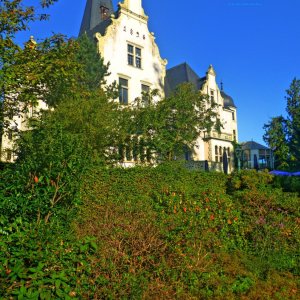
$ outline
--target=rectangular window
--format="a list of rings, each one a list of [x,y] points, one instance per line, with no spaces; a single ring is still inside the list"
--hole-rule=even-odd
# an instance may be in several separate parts
[[[8,139],[11,140],[13,139],[13,131],[10,129],[9,128],[8,135]]]
[[[235,120],[235,112],[232,112],[232,120]]]
[[[127,79],[119,78],[119,100],[120,104],[128,105],[128,81]]]
[[[11,150],[7,150],[7,161],[11,161],[12,157],[12,151]]]
[[[130,44],[127,45],[128,59],[128,65],[134,66],[138,68],[142,68],[142,52],[141,48],[136,47]]]
[[[214,92],[212,89],[210,92],[211,96],[210,94],[211,98],[212,103],[215,99]]]
[[[132,66],[134,65],[134,47],[132,45],[128,44],[128,64]]]
[[[237,139],[236,134],[236,130],[233,130],[233,138],[235,142]]]
[[[136,66],[137,68],[141,68],[142,67],[141,62],[141,49],[136,47],[135,49],[136,59]]]
[[[148,86],[143,84],[141,85],[142,97],[142,101],[145,106],[148,106],[150,103],[150,98],[149,100],[150,95],[149,97],[150,87]]]

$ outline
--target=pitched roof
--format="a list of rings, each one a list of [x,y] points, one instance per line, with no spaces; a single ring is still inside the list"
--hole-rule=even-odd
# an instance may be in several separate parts
[[[200,90],[205,82],[206,81],[206,77],[200,78],[190,66],[186,63],[181,64],[167,70],[166,72],[165,85],[165,92],[166,96],[169,96],[176,88],[179,84],[186,83],[192,83],[194,87],[198,90]]]
[[[265,146],[253,141],[247,141],[249,142],[242,143],[242,149],[245,150],[270,150],[269,148],[265,147]]]
[[[113,7],[112,0],[87,0],[87,1],[83,17],[79,34],[79,36],[85,33],[86,33],[90,36],[97,32],[104,34],[105,31],[107,27],[110,23],[111,22],[109,18],[104,20],[101,15],[100,11],[100,7],[102,6],[108,8],[108,14],[109,16],[114,13]]]

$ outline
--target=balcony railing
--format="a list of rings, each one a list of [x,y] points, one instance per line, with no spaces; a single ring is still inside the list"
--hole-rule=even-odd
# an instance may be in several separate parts
[[[212,138],[228,141],[232,142],[234,139],[233,135],[231,134],[221,133],[215,132],[211,132],[209,133],[205,133],[205,138]]]

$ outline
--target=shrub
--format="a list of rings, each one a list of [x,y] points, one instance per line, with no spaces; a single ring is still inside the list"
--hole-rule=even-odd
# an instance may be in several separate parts
[[[65,214],[70,209],[80,202],[80,181],[82,177],[86,172],[90,164],[88,159],[89,153],[88,149],[84,149],[79,138],[62,132],[60,126],[55,123],[50,126],[42,126],[34,130],[24,134],[20,148],[21,149],[19,159],[17,163],[10,166],[0,173],[0,208],[3,214],[9,218],[11,222],[17,217],[22,217],[22,219],[48,222],[50,216],[54,216],[61,213]]]
[[[275,186],[280,187],[285,191],[288,192],[294,192],[299,194],[300,196],[300,177],[292,176],[285,177],[283,176],[277,176],[275,179],[275,183],[274,181]]]
[[[64,227],[54,224],[39,227],[33,224],[23,222],[21,218],[17,218],[13,223],[7,223],[3,217],[0,220],[0,238],[0,299],[10,299],[14,298],[19,299],[70,299],[79,297],[86,290],[90,290],[89,281],[89,276],[91,273],[91,260],[96,249],[96,245],[93,240],[87,238],[82,241],[76,240],[72,234],[67,234]]]

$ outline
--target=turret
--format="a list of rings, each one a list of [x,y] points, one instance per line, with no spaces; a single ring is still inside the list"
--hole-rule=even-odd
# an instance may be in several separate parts
[[[93,29],[104,21],[110,18],[114,11],[113,8],[112,0],[87,0],[87,1],[84,14],[82,21],[79,35],[81,35],[85,33],[89,34],[89,32],[93,30]]]

